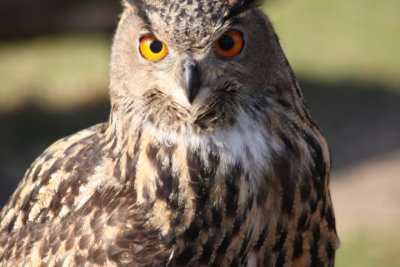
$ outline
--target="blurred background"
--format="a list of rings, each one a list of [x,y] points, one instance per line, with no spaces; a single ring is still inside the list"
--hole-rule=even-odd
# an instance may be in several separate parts
[[[336,212],[338,230],[342,241],[337,260],[337,266],[366,267],[372,266],[389,267],[400,267],[400,37],[400,0],[326,0],[269,0],[263,7],[273,22],[284,49],[300,81],[313,116],[317,120],[328,139],[332,150],[333,166],[331,189]],[[0,208],[4,204],[33,160],[48,146],[57,139],[107,119],[109,110],[108,93],[108,64],[112,37],[121,9],[118,0],[0,0]]]

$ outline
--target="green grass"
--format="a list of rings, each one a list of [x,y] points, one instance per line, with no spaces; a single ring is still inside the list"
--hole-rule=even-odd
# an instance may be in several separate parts
[[[330,0],[326,1],[316,0],[280,0],[278,1],[266,1],[265,9],[272,21],[281,40],[282,45],[297,74],[310,79],[331,80],[346,80],[371,81],[391,87],[400,87],[400,18],[399,14],[400,6],[400,0]]]
[[[342,237],[341,246],[337,252],[336,267],[396,267],[400,266],[400,230],[397,225],[395,225],[388,229],[383,229],[380,227],[348,233]]]
[[[85,36],[81,35],[48,37],[21,42],[4,43],[0,45],[0,110],[12,108],[26,101],[49,107],[60,108],[67,107],[72,103],[83,103],[100,94],[105,94],[108,82],[108,66],[111,38],[101,35],[92,35]]]

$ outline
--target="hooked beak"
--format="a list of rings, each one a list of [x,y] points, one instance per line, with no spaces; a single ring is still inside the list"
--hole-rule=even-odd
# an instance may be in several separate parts
[[[184,64],[184,73],[183,75],[184,85],[186,92],[187,97],[190,103],[191,105],[192,103],[196,97],[201,86],[200,76],[199,73],[198,68],[195,63],[191,60],[187,60]]]

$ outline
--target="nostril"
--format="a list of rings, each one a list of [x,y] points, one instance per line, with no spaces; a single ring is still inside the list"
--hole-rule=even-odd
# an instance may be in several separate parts
[[[197,71],[197,67],[195,62],[191,60],[189,60],[185,62],[183,66],[183,70],[184,72]]]

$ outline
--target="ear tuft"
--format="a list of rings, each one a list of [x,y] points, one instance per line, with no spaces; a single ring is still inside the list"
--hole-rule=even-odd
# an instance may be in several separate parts
[[[258,7],[259,6],[265,1],[261,0],[228,0],[228,4],[231,8],[229,17],[233,17],[249,9]]]
[[[261,5],[264,1],[262,0],[228,0],[228,3],[231,8],[241,8],[245,9],[257,7]]]

